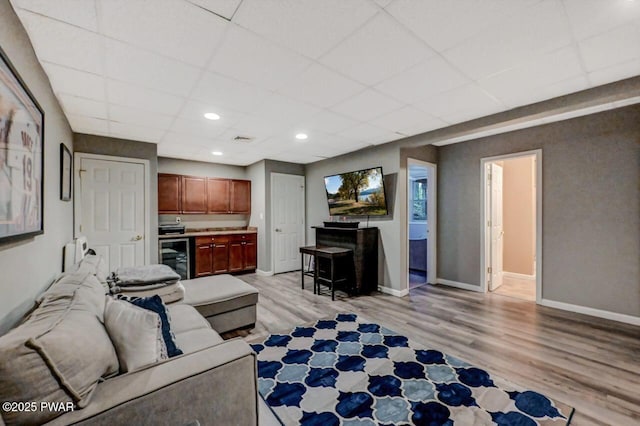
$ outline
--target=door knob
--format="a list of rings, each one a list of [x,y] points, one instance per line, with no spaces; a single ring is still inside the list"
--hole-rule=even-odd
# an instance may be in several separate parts
[[[282,232],[282,230],[278,228],[277,229],[276,227],[275,232]]]
[[[135,241],[139,241],[143,239],[143,236],[142,235],[138,235],[131,240]]]

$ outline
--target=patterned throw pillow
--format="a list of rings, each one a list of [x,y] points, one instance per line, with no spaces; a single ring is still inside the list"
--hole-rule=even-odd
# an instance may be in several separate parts
[[[117,299],[127,301],[137,306],[157,313],[160,317],[162,324],[162,333],[167,352],[169,358],[184,354],[178,347],[175,342],[175,336],[171,330],[170,317],[167,309],[160,296],[156,295],[149,297],[129,297],[118,294]]]

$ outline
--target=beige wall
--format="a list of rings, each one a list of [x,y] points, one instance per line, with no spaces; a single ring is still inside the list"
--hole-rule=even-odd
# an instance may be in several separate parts
[[[8,0],[0,0],[0,46],[40,105],[45,112],[44,155],[44,234],[26,240],[0,245],[0,335],[13,325],[33,306],[35,297],[61,272],[64,244],[73,238],[73,203],[61,201],[59,197],[60,172],[59,145],[62,141],[73,150],[73,137],[69,125],[51,88],[48,78],[37,60],[25,31]]]
[[[503,214],[504,248],[503,267],[504,271],[528,275],[534,275],[535,243],[535,222],[534,157],[525,157],[505,160],[503,167]]]

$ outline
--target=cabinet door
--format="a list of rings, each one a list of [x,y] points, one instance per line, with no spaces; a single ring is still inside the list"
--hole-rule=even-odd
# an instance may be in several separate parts
[[[241,239],[235,238],[230,241],[229,248],[229,272],[236,272],[244,270],[244,243]]]
[[[231,180],[230,199],[230,207],[231,213],[249,214],[251,210],[251,182],[243,180]]]
[[[200,213],[202,214],[207,212],[206,178],[183,176],[182,179],[182,209],[183,213]]]
[[[196,246],[195,271],[196,278],[197,277],[205,276],[213,274],[212,250],[212,246],[209,242],[205,244],[200,244]]]
[[[181,175],[162,174],[158,174],[158,214],[181,214]]]
[[[244,243],[244,270],[255,270],[257,267],[257,246],[255,240],[249,240]]]
[[[212,261],[213,269],[213,274],[224,273],[229,272],[229,245],[228,241],[222,240],[221,241],[217,241],[212,245],[213,249]]]
[[[207,211],[209,213],[222,213],[226,214],[230,212],[230,180],[226,179],[218,179],[208,178],[207,183],[208,206]]]

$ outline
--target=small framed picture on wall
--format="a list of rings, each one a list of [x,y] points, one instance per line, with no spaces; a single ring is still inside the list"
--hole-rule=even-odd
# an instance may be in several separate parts
[[[71,201],[72,185],[72,161],[73,161],[71,153],[64,143],[60,143],[60,148],[60,199],[63,201]]]

